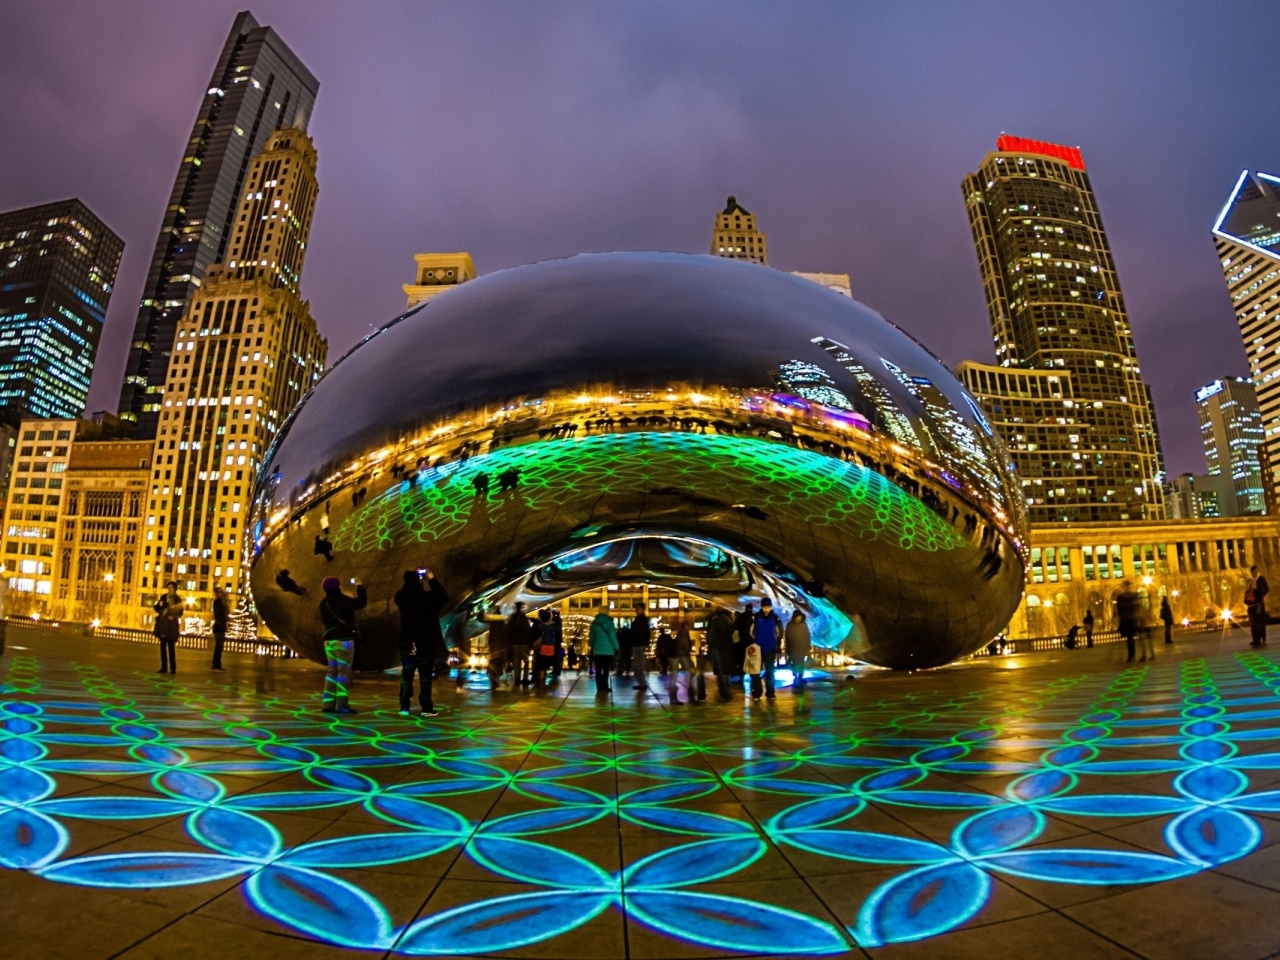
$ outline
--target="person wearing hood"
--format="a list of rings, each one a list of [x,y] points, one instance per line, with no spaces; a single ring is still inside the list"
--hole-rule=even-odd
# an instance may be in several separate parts
[[[811,652],[811,636],[805,615],[797,609],[792,614],[786,626],[784,637],[786,656],[794,677],[794,688],[797,693],[802,692],[806,683],[804,675]]]
[[[406,571],[403,575],[403,584],[393,598],[400,613],[400,650],[402,670],[399,694],[400,716],[409,716],[413,696],[414,674],[419,676],[419,700],[422,716],[436,717],[432,696],[432,682],[436,664],[448,654],[438,615],[448,601],[448,593],[429,569]],[[425,576],[429,589],[422,588]]]
[[[597,695],[604,696],[610,694],[610,675],[613,665],[613,660],[619,650],[618,636],[615,624],[607,609],[601,608],[592,622],[589,631],[589,650],[595,665]]]
[[[322,710],[327,713],[351,714],[357,712],[349,706],[349,675],[357,634],[355,612],[367,606],[367,590],[358,579],[354,580],[357,592],[355,597],[343,593],[338,577],[326,577],[322,582],[324,596],[318,607],[324,631],[323,637],[327,663]]]

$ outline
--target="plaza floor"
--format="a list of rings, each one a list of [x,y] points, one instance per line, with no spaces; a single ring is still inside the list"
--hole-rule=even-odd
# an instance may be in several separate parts
[[[1121,664],[1116,647],[976,661],[931,673],[834,675],[770,702],[672,706],[664,696],[617,685],[612,702],[598,703],[589,680],[570,671],[547,693],[439,687],[439,718],[399,717],[392,677],[357,678],[352,693],[360,714],[342,720],[318,713],[319,668],[232,655],[227,674],[210,674],[201,655],[185,650],[177,677],[155,675],[152,647],[13,629],[0,668],[0,891],[0,948],[5,958],[300,958],[368,955],[590,958],[700,958],[738,956],[1265,958],[1280,953],[1280,650],[1250,651],[1240,633],[1185,638],[1147,664]]]

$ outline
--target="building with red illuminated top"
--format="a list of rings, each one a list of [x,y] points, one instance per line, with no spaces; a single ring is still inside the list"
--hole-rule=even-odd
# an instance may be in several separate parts
[[[1149,389],[1142,379],[1118,276],[1080,149],[1006,134],[962,184],[992,326],[996,364],[965,363],[958,372],[1000,431],[1018,467],[1032,523],[1162,519],[1163,461]]]

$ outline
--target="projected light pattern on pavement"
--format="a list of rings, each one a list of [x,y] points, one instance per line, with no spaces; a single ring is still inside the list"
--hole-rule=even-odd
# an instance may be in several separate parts
[[[1255,788],[1251,777],[1271,783],[1280,764],[1280,670],[1269,653],[1249,653],[1028,683],[1016,691],[920,695],[911,685],[817,684],[804,702],[787,698],[768,711],[709,703],[677,710],[596,703],[588,698],[492,698],[485,693],[433,720],[397,718],[394,701],[346,722],[317,713],[317,697],[244,694],[229,707],[223,687],[19,656],[0,665],[0,864],[58,883],[100,888],[185,886],[234,881],[250,905],[285,931],[341,946],[427,956],[487,954],[557,940],[613,912],[649,931],[705,948],[792,955],[837,955],[868,946],[938,937],[980,918],[998,881],[1082,885],[1149,884],[1184,877],[1248,855],[1263,839],[1258,817],[1280,815],[1280,790]],[[768,881],[789,863],[793,876],[809,871],[876,878],[846,911],[813,897],[806,908],[770,902],[767,881],[738,894],[731,880]],[[404,916],[367,881],[377,869],[398,871],[398,884],[430,887],[445,874],[508,882],[512,891],[447,903],[428,898],[420,911]],[[168,847],[152,833],[153,849],[71,851],[80,825],[95,822],[180,822],[190,843]],[[1160,849],[1105,843],[1089,822],[1161,819]],[[330,811],[335,829],[294,840],[289,824],[300,811]],[[621,835],[635,856],[617,854]]]
[[[633,432],[518,445],[422,471],[414,484],[401,483],[357,510],[335,531],[333,542],[337,552],[395,548],[406,543],[441,540],[462,530],[480,503],[499,505],[506,496],[518,498],[528,510],[556,510],[577,499],[593,500],[605,493],[638,493],[678,487],[688,495],[733,500],[751,492],[749,505],[801,524],[842,524],[868,540],[883,539],[903,548],[933,551],[958,549],[964,542],[953,526],[886,478],[868,468],[810,451],[746,437],[712,434]],[[486,498],[477,497],[470,480],[483,472],[494,478],[513,468],[520,472],[519,487],[505,495],[492,488]]]

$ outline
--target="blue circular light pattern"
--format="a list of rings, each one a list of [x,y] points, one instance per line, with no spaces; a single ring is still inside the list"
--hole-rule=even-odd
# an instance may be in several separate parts
[[[1263,838],[1256,816],[1280,814],[1280,790],[1252,789],[1250,772],[1280,769],[1280,755],[1264,746],[1280,738],[1280,666],[1252,651],[1233,658],[1063,678],[1028,688],[1014,704],[985,692],[943,698],[907,692],[879,700],[858,690],[816,693],[792,718],[711,706],[672,714],[571,701],[540,719],[509,703],[469,706],[429,721],[398,719],[389,711],[346,723],[316,713],[312,702],[248,693],[232,709],[215,699],[220,690],[21,657],[10,660],[0,692],[0,865],[57,882],[102,888],[182,886],[236,879],[251,905],[286,930],[330,944],[417,956],[456,956],[505,951],[553,940],[609,911],[699,947],[792,955],[839,955],[863,947],[941,936],[966,924],[988,904],[996,877],[1081,885],[1144,884],[1185,877],[1250,854]],[[897,868],[847,916],[815,915],[722,893],[715,882],[743,877],[770,851]],[[439,876],[459,857],[522,890],[400,918],[347,871],[440,859]],[[188,837],[202,849],[68,855],[78,823],[182,818]],[[1116,849],[1087,834],[1066,846],[1047,840],[1055,818],[1163,818],[1163,850]],[[572,851],[575,830],[603,821],[659,842],[657,851],[614,871]],[[364,832],[288,844],[274,818],[322,808],[364,811]],[[107,781],[146,777],[151,789],[75,794],[59,790],[61,777]],[[952,816],[949,838],[932,841],[905,824],[919,810]],[[474,820],[475,799],[516,794],[518,812]],[[779,799],[783,809],[763,821],[732,805],[743,795]],[[1127,778],[1144,778],[1143,792],[1123,792]],[[885,814],[866,830],[859,820],[872,810]]]

